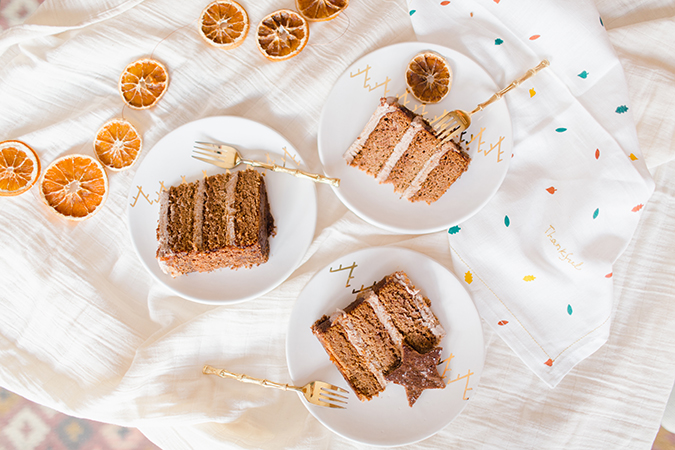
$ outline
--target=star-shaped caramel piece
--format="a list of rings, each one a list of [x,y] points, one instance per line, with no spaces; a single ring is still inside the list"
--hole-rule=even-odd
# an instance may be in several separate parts
[[[387,380],[403,386],[406,390],[409,406],[413,406],[421,394],[424,389],[443,389],[446,385],[437,368],[440,359],[442,348],[438,347],[424,354],[421,354],[404,344],[403,348],[401,365],[384,378]]]

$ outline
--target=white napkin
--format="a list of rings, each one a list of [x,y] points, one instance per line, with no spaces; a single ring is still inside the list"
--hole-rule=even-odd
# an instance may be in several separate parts
[[[484,209],[468,220],[448,230],[455,271],[464,279],[483,318],[543,381],[554,387],[577,363],[597,350],[607,339],[611,324],[612,298],[612,266],[631,239],[643,209],[655,187],[640,154],[622,67],[610,44],[600,17],[592,3],[580,0],[563,4],[491,0],[427,2],[415,0],[408,1],[413,26],[420,40],[447,45],[475,59],[503,87],[546,58],[552,64],[505,96],[513,123],[514,141],[510,169],[500,190]],[[482,143],[483,152],[473,158],[494,157],[487,151],[492,143]],[[478,138],[469,147],[474,152],[480,144]]]

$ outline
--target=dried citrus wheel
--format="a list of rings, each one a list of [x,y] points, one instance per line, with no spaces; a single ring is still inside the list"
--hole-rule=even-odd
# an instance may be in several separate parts
[[[48,166],[42,176],[40,189],[42,197],[46,204],[58,214],[70,220],[83,220],[94,215],[103,205],[107,197],[108,189],[108,179],[103,167],[95,158],[85,155],[68,155],[57,159]]]
[[[450,89],[452,80],[452,72],[450,67],[443,57],[435,53],[427,51],[416,55],[409,63],[406,72],[406,83],[409,90],[415,99],[423,103],[438,103],[447,95]]]
[[[296,0],[296,6],[299,12],[309,21],[326,21],[334,18],[349,5],[349,0]]]
[[[291,10],[278,10],[263,18],[258,26],[256,40],[258,47],[265,57],[273,61],[282,61],[293,57],[300,53],[307,43],[309,36],[309,28],[306,20],[299,14]]]
[[[199,31],[202,37],[210,44],[223,49],[232,49],[237,47],[244,41],[249,29],[249,19],[246,11],[241,5],[234,1],[230,0],[218,0],[208,5],[201,14]]]
[[[34,150],[23,142],[14,140],[0,141],[0,196],[13,196],[21,194],[29,190],[35,183],[39,177],[40,169],[40,161]]]
[[[143,58],[131,63],[126,67],[121,75],[119,82],[119,90],[125,102],[133,109],[145,109],[154,106],[165,93],[168,85],[168,73],[165,67],[159,62],[153,59],[147,58]]]
[[[112,170],[117,171],[126,169],[133,165],[137,158],[142,148],[142,140],[140,135],[130,122],[124,119],[111,119],[98,130],[94,143],[94,150],[97,157],[101,163]]]

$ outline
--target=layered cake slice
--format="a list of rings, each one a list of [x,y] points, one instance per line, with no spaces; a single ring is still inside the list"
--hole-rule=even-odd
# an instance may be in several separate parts
[[[163,191],[160,197],[160,211],[157,231],[158,247],[156,257],[162,271],[174,277],[192,272],[207,272],[220,268],[228,267],[233,269],[248,268],[267,262],[269,257],[269,237],[274,234],[274,220],[270,211],[264,179],[256,170],[248,169],[240,172],[213,175],[191,183],[183,183]]]
[[[413,202],[425,201],[429,204],[438,200],[467,169],[471,158],[454,142],[442,143],[436,138],[430,125],[423,117],[414,113],[398,103],[396,99],[382,98],[379,105],[358,137],[345,153],[344,158],[349,165],[359,168],[374,177],[381,183],[390,183],[401,197]]]
[[[404,272],[399,271],[385,277],[369,290],[359,293],[354,301],[342,310],[338,310],[329,316],[325,315],[313,324],[312,331],[321,343],[332,361],[361,401],[370,400],[384,390],[388,382],[386,378],[401,365],[402,353],[405,345],[423,355],[436,348],[445,334],[444,329],[431,309],[429,300],[421,295]]]

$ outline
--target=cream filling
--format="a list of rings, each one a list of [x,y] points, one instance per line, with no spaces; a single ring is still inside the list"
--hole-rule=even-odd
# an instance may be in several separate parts
[[[396,103],[394,100],[392,103],[386,102],[377,107],[377,108],[366,124],[363,130],[356,139],[350,146],[343,156],[343,157],[350,165],[355,156],[362,150],[363,146],[384,115],[395,111],[398,109],[392,105]]]
[[[158,238],[159,244],[157,257],[162,257],[170,252],[168,241],[168,220],[169,198],[169,190],[163,190],[160,195],[160,206],[158,230]],[[165,273],[169,273],[163,266],[162,262],[160,260],[160,267]]]
[[[358,354],[365,359],[369,370],[377,379],[381,386],[386,386],[387,382],[382,371],[376,367],[373,361],[375,357],[362,338],[360,334],[355,329],[349,315],[343,313],[343,315],[339,317],[340,322],[347,334],[347,337],[349,341],[354,347]]]
[[[440,147],[438,151],[433,154],[427,161],[423,167],[413,180],[407,189],[402,193],[402,198],[409,199],[417,193],[429,175],[439,164],[441,158],[449,151],[459,151],[454,143],[450,142]]]
[[[365,301],[371,306],[379,320],[382,324],[394,343],[398,346],[401,346],[403,342],[403,337],[393,323],[390,316],[385,309],[379,300],[379,297],[375,293],[371,291]]]
[[[420,116],[415,117],[406,131],[394,148],[391,154],[377,175],[376,179],[381,183],[385,181],[389,176],[396,164],[409,147],[417,133],[422,130],[422,120]]]
[[[193,248],[200,251],[203,247],[203,224],[204,220],[203,213],[205,200],[206,184],[205,179],[203,178],[197,182],[197,186],[194,198],[193,243]]]
[[[233,246],[235,245],[236,238],[235,229],[235,217],[236,213],[235,202],[236,186],[238,178],[238,172],[230,177],[226,184],[225,193],[226,224],[226,245]]]
[[[432,334],[440,339],[446,335],[445,331],[429,307],[424,300],[424,298],[420,295],[419,290],[415,290],[410,287],[400,273],[395,273],[394,275],[398,283],[402,285],[413,298],[415,305],[422,317],[423,325],[427,327],[432,333]]]
[[[428,176],[439,164],[440,159],[447,151],[442,148],[433,154],[425,163],[408,187],[403,193],[401,197],[407,199],[408,199],[417,193]]]

